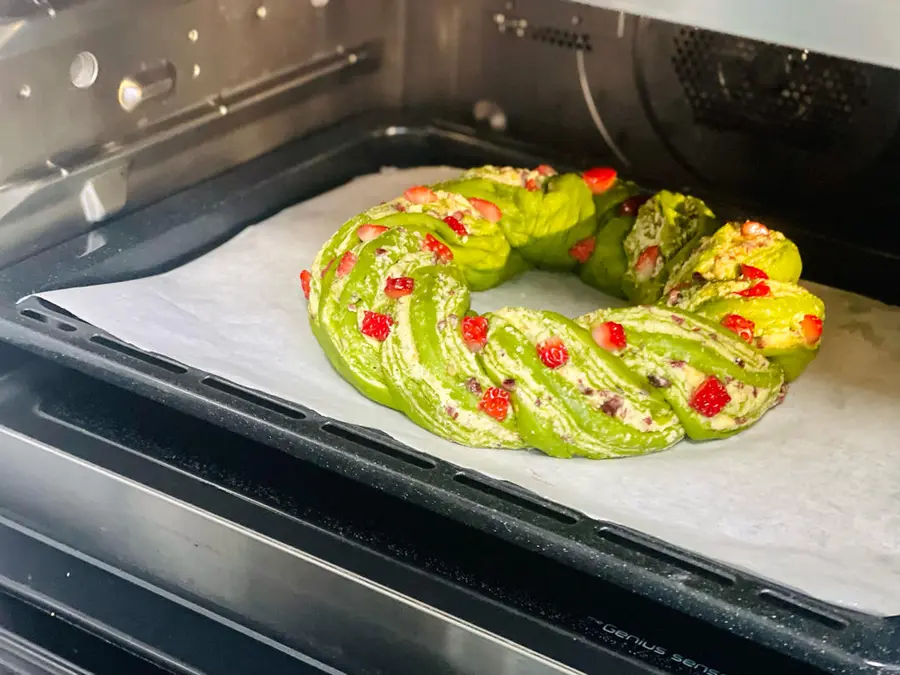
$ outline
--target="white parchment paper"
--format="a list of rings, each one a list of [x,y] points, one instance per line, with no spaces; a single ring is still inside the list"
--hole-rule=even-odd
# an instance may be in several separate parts
[[[703,444],[681,443],[673,450],[650,456],[610,461],[556,460],[535,452],[478,450],[454,445],[419,429],[401,415],[367,401],[333,372],[309,330],[298,274],[342,221],[414,184],[431,182],[455,175],[457,170],[431,167],[364,176],[343,187],[286,210],[246,230],[207,255],[167,273],[139,280],[43,293],[42,297],[133,345],[309,407],[335,419],[379,428],[415,449],[511,482],[597,518],[614,521],[803,591],[818,598],[876,614],[900,614],[900,310],[857,295],[810,284],[827,306],[826,330],[820,356],[790,391],[786,401],[751,429],[731,439]],[[509,304],[553,309],[574,317],[612,301],[570,276],[531,272],[499,288],[473,297],[479,312]]]

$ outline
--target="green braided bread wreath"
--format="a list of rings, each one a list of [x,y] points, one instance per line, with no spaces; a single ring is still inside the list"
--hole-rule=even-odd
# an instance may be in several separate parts
[[[312,330],[334,368],[365,396],[405,414],[415,423],[448,440],[473,447],[534,448],[557,457],[613,458],[663,450],[686,436],[694,440],[724,438],[750,426],[784,398],[785,382],[798,377],[818,351],[824,316],[823,301],[797,285],[802,265],[797,247],[783,235],[755,222],[717,224],[714,215],[700,199],[666,191],[649,195],[608,168],[559,175],[549,166],[527,169],[485,166],[438,185],[410,187],[402,197],[375,207],[345,223],[319,251],[311,267],[301,274]],[[490,289],[530,267],[577,272],[585,283],[635,304],[624,309],[603,309],[572,319],[551,311],[509,307],[480,316],[470,310],[470,292]]]

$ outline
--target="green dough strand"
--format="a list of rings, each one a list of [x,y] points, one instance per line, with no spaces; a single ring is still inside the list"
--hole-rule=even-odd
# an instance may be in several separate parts
[[[632,197],[638,196],[642,191],[635,183],[617,178],[611,187],[598,194],[594,194],[593,198],[598,225],[602,227],[603,223],[617,213],[622,203]]]
[[[550,455],[558,457],[580,456],[597,459],[636,455],[662,450],[677,442],[683,435],[683,431],[671,409],[657,393],[653,392],[616,357],[598,348],[587,332],[557,313],[519,308],[507,308],[485,315],[489,322],[488,342],[478,356],[495,384],[510,391],[520,434],[526,443]],[[552,369],[546,366],[538,355],[538,345],[549,338],[561,339],[569,358],[564,364]]]
[[[392,397],[384,382],[381,366],[381,343],[363,334],[360,327],[366,311],[374,311],[391,316],[395,302],[384,293],[386,278],[407,276],[411,270],[424,264],[433,264],[433,254],[421,250],[426,231],[406,226],[389,230],[367,243],[361,243],[349,251],[358,260],[344,277],[338,276],[337,263],[330,267],[323,281],[324,291],[320,296],[319,321],[313,325],[313,331],[333,367],[360,392],[372,400],[390,407],[395,407]]]
[[[772,280],[741,280],[710,283],[670,294],[668,304],[697,314],[719,324],[731,316],[738,316],[753,322],[752,344],[784,370],[787,382],[796,379],[817,354],[821,341],[804,333],[804,327],[810,321],[805,317],[815,317],[820,323],[825,321],[825,304],[817,297],[797,284]],[[763,294],[760,284],[768,291]],[[741,296],[750,292],[750,297]]]
[[[322,287],[323,271],[348,250],[359,243],[358,231],[361,226],[371,224],[390,228],[406,225],[417,227],[431,231],[452,250],[453,260],[462,270],[471,290],[486,290],[502,283],[528,267],[521,255],[511,248],[499,226],[486,219],[461,195],[445,192],[435,192],[436,200],[425,204],[412,203],[404,196],[373,208],[347,221],[329,240],[316,256],[311,267],[309,314],[313,325],[318,321],[318,300]],[[457,233],[444,219],[449,216],[454,217],[465,230],[465,234]]]
[[[595,239],[595,246],[590,258],[581,268],[579,274],[582,281],[589,285],[616,297],[625,298],[622,288],[623,279],[628,267],[628,262],[623,245],[624,240],[634,227],[635,219],[634,215],[616,214],[606,220],[600,227]]]
[[[482,199],[496,205],[501,213],[499,224],[508,242],[530,264],[544,269],[564,271],[573,269],[578,262],[570,253],[571,248],[580,241],[593,236],[597,224],[592,194],[579,175],[569,174],[547,177],[532,190],[505,182],[504,177],[508,175],[516,176],[516,169],[498,169],[492,171],[481,170],[467,173],[460,180],[439,184],[435,189],[456,192],[468,198]]]
[[[646,385],[655,387],[674,409],[690,439],[699,440],[727,437],[753,424],[769,409],[779,401],[782,395],[783,375],[780,368],[771,364],[757,351],[731,332],[716,324],[688,313],[663,307],[643,306],[619,309],[600,310],[578,318],[577,324],[592,331],[597,325],[612,322],[623,327],[627,344],[616,352],[628,367],[641,376]],[[730,399],[716,414],[709,416],[691,406],[694,396],[711,375],[725,388]]]
[[[516,430],[515,415],[510,411],[503,423],[481,411],[478,406],[483,392],[491,386],[491,382],[480,365],[474,353],[467,348],[460,329],[460,321],[469,311],[469,292],[459,271],[451,266],[425,266],[412,272],[414,287],[412,293],[397,300],[395,310],[395,322],[382,350],[382,369],[389,389],[399,408],[416,423],[441,437],[467,446],[501,448],[520,448],[525,447]]]
[[[627,298],[638,304],[655,303],[661,295],[671,270],[678,265],[680,260],[689,255],[695,242],[704,235],[709,234],[714,224],[714,215],[700,199],[666,191],[662,191],[655,195],[639,209],[634,227],[623,242],[628,266],[623,279],[623,291]]]
[[[628,265],[623,245],[625,239],[635,225],[635,215],[623,211],[621,207],[625,201],[640,194],[639,188],[632,182],[617,179],[611,188],[593,197],[597,216],[598,228],[594,240],[594,247],[590,257],[579,269],[579,276],[583,282],[608,294],[624,299],[622,288],[622,281]]]
[[[796,283],[801,276],[802,262],[796,245],[779,232],[760,226],[762,232],[754,235],[751,228],[747,234],[742,233],[742,226],[737,223],[728,223],[717,230],[712,236],[704,238],[682,265],[672,270],[664,292],[669,293],[673,288],[711,281],[722,281],[738,279],[742,275],[741,266],[748,265],[762,271],[771,279]]]
[[[391,217],[398,214],[396,204],[402,200],[394,201],[377,206],[348,220],[334,233],[316,255],[310,269],[310,290],[308,306],[309,321],[313,327],[318,323],[319,298],[326,272],[334,262],[345,252],[358,245],[360,240],[357,234],[358,228],[365,223],[384,221],[379,224],[392,228],[393,224]]]

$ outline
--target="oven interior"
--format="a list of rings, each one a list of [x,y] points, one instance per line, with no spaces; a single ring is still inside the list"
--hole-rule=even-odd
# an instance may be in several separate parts
[[[284,551],[291,546],[578,670],[622,672],[874,672],[900,663],[898,623],[830,606],[617,525],[592,520],[512,486],[450,465],[373,433],[136,349],[42,301],[19,299],[38,290],[129,279],[168,270],[207,252],[255,221],[383,166],[553,163],[573,167],[608,163],[649,186],[674,186],[707,199],[722,216],[761,216],[796,240],[804,254],[804,277],[897,304],[900,300],[893,276],[900,240],[888,216],[898,208],[897,71],[810,51],[563,1],[440,0],[428,4],[385,0],[173,2],[155,7],[124,1],[54,3],[54,12],[10,2],[5,25],[19,25],[1,49],[0,90],[12,92],[0,174],[0,335],[6,342],[0,411],[5,440],[0,537],[23,554],[0,569],[3,597],[102,637],[155,668],[219,671],[228,664],[280,673],[335,664],[346,672],[420,672],[439,663],[453,673],[515,661],[511,650],[456,650],[399,612],[378,615],[376,600],[351,593]],[[131,111],[123,109],[122,81],[143,79],[146,97]],[[153,626],[153,615],[205,638],[192,641]],[[76,568],[84,583],[65,583]]]

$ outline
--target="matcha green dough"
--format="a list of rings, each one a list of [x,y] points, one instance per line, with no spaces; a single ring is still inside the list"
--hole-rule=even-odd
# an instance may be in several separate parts
[[[637,304],[655,303],[661,296],[671,270],[678,265],[680,259],[687,256],[693,247],[688,245],[710,232],[714,224],[714,215],[700,199],[666,191],[656,194],[639,209],[634,226],[623,242],[627,263],[627,268],[623,278],[623,292],[628,299]]]
[[[490,325],[487,344],[479,356],[495,385],[505,387],[511,391],[520,434],[526,443],[550,455],[561,457],[609,458],[640,454],[662,450],[677,442],[684,433],[670,407],[617,358],[595,346],[588,332],[557,313],[519,308],[508,308],[486,315]],[[565,362],[553,369],[541,360],[541,348],[549,340],[559,340],[567,354]]]
[[[333,367],[362,394],[383,405],[394,407],[393,399],[384,382],[381,370],[381,343],[363,334],[359,327],[367,311],[391,314],[394,301],[383,292],[387,279],[404,277],[410,269],[432,262],[433,255],[421,249],[426,231],[406,226],[390,229],[369,242],[360,244],[344,253],[356,260],[343,277],[338,274],[340,263],[330,266],[323,281],[324,291],[319,297],[318,321],[313,326],[314,333]]]
[[[684,262],[673,270],[666,285],[665,294],[674,288],[712,281],[722,281],[738,279],[743,275],[742,266],[752,266],[750,273],[765,278],[796,283],[802,272],[802,262],[796,245],[779,232],[768,229],[758,223],[747,223],[743,224],[729,223],[721,227],[711,236],[703,239]]]
[[[821,327],[825,317],[825,307],[820,299],[797,284],[773,280],[740,280],[711,283],[673,293],[667,304],[702,316],[714,322],[743,326],[745,335],[749,342],[763,354],[782,367],[788,382],[796,379],[813,359],[820,345]]]
[[[753,221],[716,226],[714,214],[698,198],[666,191],[649,196],[609,167],[562,175],[545,164],[534,169],[486,165],[434,186],[412,186],[400,197],[374,207],[342,224],[300,276],[312,331],[335,371],[367,398],[399,412],[437,436],[465,446],[504,449],[533,448],[553,457],[598,459],[634,456],[664,450],[686,437],[696,441],[726,438],[754,424],[785,396],[785,383],[798,377],[816,355],[822,337],[825,308],[821,300],[797,284],[802,267],[798,249],[786,236]],[[530,267],[576,272],[586,284],[637,305],[621,309],[601,309],[573,320],[548,309],[505,308],[481,316],[470,309],[470,294],[497,286]]]
[[[515,415],[509,413],[502,422],[487,414],[478,407],[484,393],[492,385],[473,352],[467,347],[459,325],[469,309],[469,291],[458,269],[453,267],[428,265],[414,270],[410,276],[414,283],[414,291],[397,301],[394,314],[396,327],[385,341],[381,356],[383,372],[386,384],[399,408],[416,423],[439,436],[465,445],[496,448],[520,448],[525,446],[516,429]]]
[[[783,376],[780,369],[734,334],[716,324],[685,312],[662,307],[643,306],[599,311],[577,318],[578,325],[590,330],[599,324],[611,322],[623,328],[627,344],[616,353],[630,369],[641,376],[645,384],[659,392],[673,408],[689,437],[695,441],[727,437],[754,423],[779,400],[782,393]]]
[[[447,191],[454,191],[469,198],[484,200],[496,206],[499,211],[499,224],[510,245],[531,265],[545,269],[563,271],[574,269],[578,262],[569,252],[578,242],[593,236],[597,224],[592,194],[578,174],[551,175],[535,190],[502,182],[489,172],[485,174],[473,174],[458,181],[451,181],[440,184],[437,188]]]

